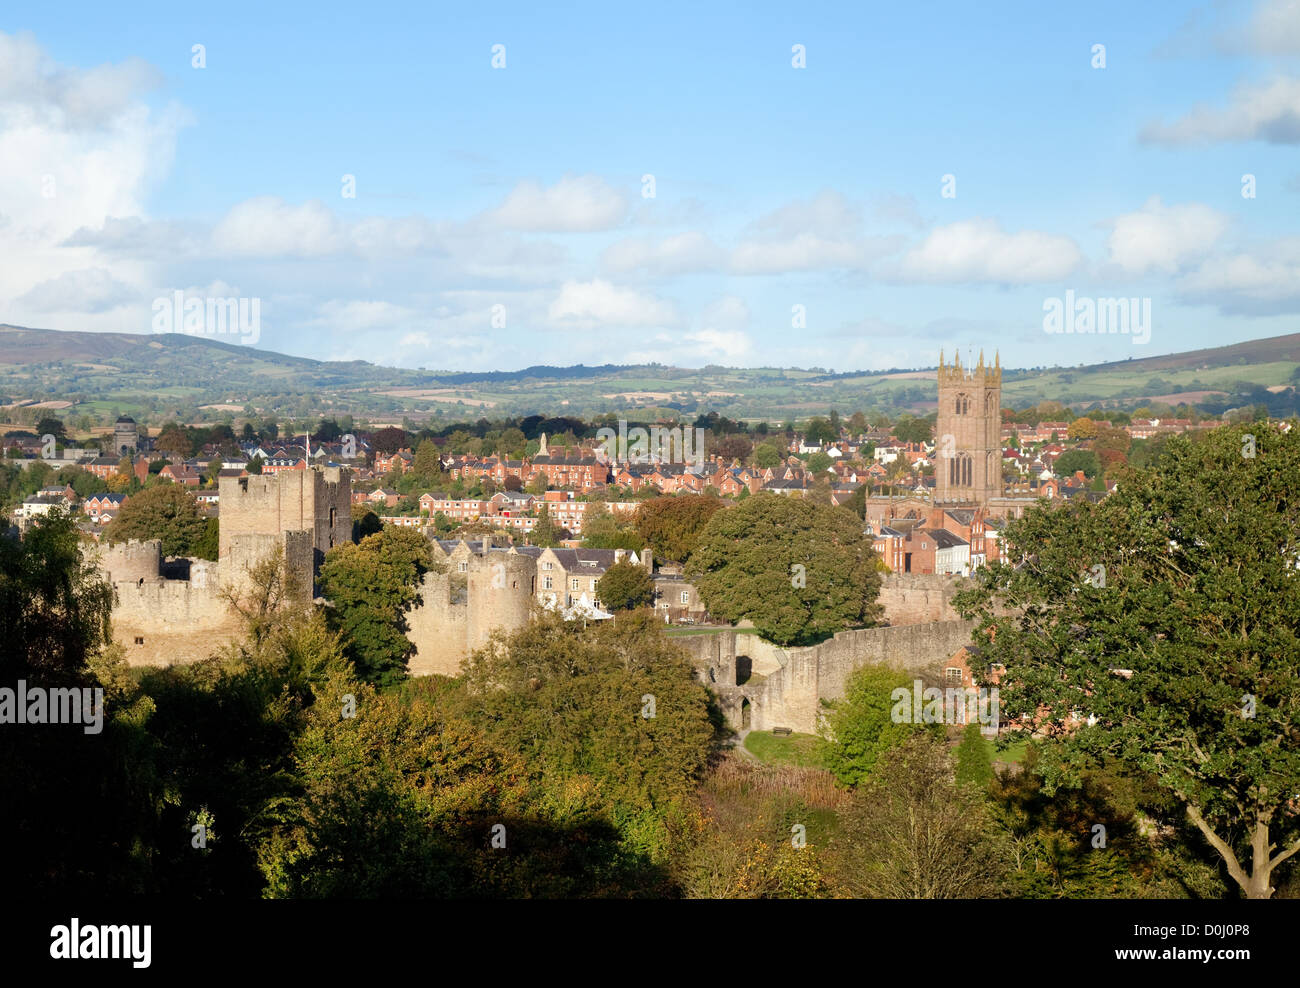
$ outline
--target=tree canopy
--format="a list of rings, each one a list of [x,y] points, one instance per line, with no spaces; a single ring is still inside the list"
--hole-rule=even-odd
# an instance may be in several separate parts
[[[708,522],[688,565],[710,614],[727,621],[751,620],[762,636],[780,645],[800,645],[818,642],[841,630],[873,623],[882,611],[876,601],[880,586],[878,559],[855,514],[848,510],[763,492],[715,515]]]
[[[1060,763],[1050,767],[1051,784],[1075,779],[1083,766],[1113,759],[1147,776],[1182,803],[1188,818],[1222,858],[1228,872],[1248,897],[1271,896],[1274,872],[1300,850],[1300,816],[1292,803],[1300,787],[1300,505],[1300,429],[1286,432],[1261,424],[1221,428],[1199,438],[1173,437],[1151,469],[1124,471],[1117,490],[1100,502],[1037,507],[1005,528],[1009,562],[982,568],[954,603],[962,613],[979,619],[983,658],[1007,666],[1001,686],[1002,722],[1026,717],[1060,740]],[[1013,616],[995,616],[994,604],[1009,608]]]
[[[194,496],[179,484],[159,483],[130,496],[104,530],[103,539],[110,544],[133,540],[161,539],[163,556],[195,556],[212,551],[208,520],[202,514]],[[214,553],[201,558],[216,558]]]
[[[650,546],[656,558],[679,563],[685,562],[695,548],[701,535],[709,521],[723,505],[716,497],[691,494],[681,494],[653,498],[642,503],[635,514],[635,525],[644,542]]]

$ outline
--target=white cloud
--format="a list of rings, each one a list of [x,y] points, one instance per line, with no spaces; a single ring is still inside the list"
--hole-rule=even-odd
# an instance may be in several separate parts
[[[138,108],[136,100],[139,93],[155,88],[163,78],[158,71],[140,59],[130,59],[118,65],[103,65],[84,70],[57,65],[29,33],[10,35],[0,33],[0,109],[7,115],[39,125],[73,132],[95,127],[107,127],[125,115],[133,115]]]
[[[687,333],[681,341],[688,353],[695,359],[702,359],[710,363],[736,364],[744,359],[753,349],[752,341],[746,333],[736,330],[723,330],[708,328],[695,332]]]
[[[977,219],[954,223],[934,229],[919,246],[907,252],[901,260],[897,275],[900,280],[929,283],[989,282],[1003,284],[1025,284],[1059,279],[1074,270],[1081,261],[1080,251],[1070,238],[1038,231],[1003,232],[993,219]]]
[[[603,252],[601,262],[608,270],[621,273],[636,270],[641,270],[654,275],[671,275],[719,270],[726,266],[726,253],[703,234],[691,230],[656,242],[647,238],[622,240],[612,245]]]
[[[1229,225],[1228,217],[1209,207],[1195,203],[1165,206],[1157,195],[1148,200],[1140,210],[1116,217],[1108,242],[1109,257],[1129,274],[1141,274],[1153,269],[1172,274],[1189,261],[1207,253]]]
[[[1143,142],[1175,147],[1233,141],[1261,140],[1277,144],[1300,144],[1300,79],[1279,76],[1270,82],[1256,85],[1243,84],[1235,90],[1227,108],[1217,108],[1199,104],[1180,119],[1169,125],[1158,122],[1149,123],[1142,131],[1140,137]]]
[[[598,175],[565,176],[549,188],[533,180],[521,181],[511,192],[501,206],[487,214],[487,219],[493,224],[510,229],[538,232],[590,232],[610,229],[620,224],[627,214],[629,206],[627,197],[609,186]]]
[[[212,232],[211,244],[218,252],[264,256],[320,256],[342,250],[347,245],[343,227],[337,216],[318,199],[294,206],[275,196],[261,196],[241,202],[229,211]]]
[[[675,326],[681,321],[676,308],[671,302],[632,289],[619,287],[601,279],[586,282],[570,281],[564,283],[557,298],[550,305],[548,314],[552,324],[565,328],[585,329],[631,327]]]
[[[648,339],[639,340],[643,348],[630,350],[619,357],[619,361],[634,364],[658,362],[670,365],[687,367],[720,364],[734,366],[743,361],[753,348],[752,341],[744,332],[703,329],[676,334],[659,333]]]
[[[41,322],[46,312],[58,312],[79,329],[124,329],[121,307],[112,303],[149,281],[149,271],[138,263],[118,262],[93,245],[64,245],[81,228],[100,228],[110,217],[139,215],[149,183],[170,167],[178,130],[187,122],[185,114],[173,105],[155,113],[142,97],[157,81],[157,74],[139,60],[84,69],[58,65],[29,34],[0,34],[0,189],[4,189],[0,233],[0,251],[6,262],[0,269],[0,299],[8,322]],[[112,283],[91,272],[112,270]],[[65,290],[62,302],[50,293]],[[88,308],[75,308],[83,300]]]
[[[701,320],[705,326],[730,331],[744,329],[749,325],[751,314],[747,303],[736,295],[726,295],[709,304],[701,313]]]
[[[124,284],[103,268],[92,268],[65,272],[34,287],[17,300],[18,305],[36,312],[57,313],[98,313],[110,311],[123,305],[142,302],[141,292]]]
[[[731,268],[734,273],[746,275],[763,275],[787,272],[832,269],[864,269],[875,259],[888,251],[895,241],[879,238],[868,241],[838,241],[825,239],[813,233],[800,233],[788,240],[741,243],[732,253]]]
[[[1300,54],[1300,0],[1264,0],[1254,12],[1247,29],[1247,37],[1251,49],[1260,54],[1283,55]]]
[[[1178,288],[1183,298],[1189,301],[1216,306],[1222,314],[1231,315],[1266,316],[1300,312],[1300,238],[1288,238],[1271,242],[1256,249],[1208,258],[1178,281]]]
[[[859,236],[863,223],[861,210],[838,192],[827,189],[808,200],[795,200],[761,217],[751,225],[752,234],[790,239],[805,234],[813,234],[821,238],[836,240],[846,240]]]

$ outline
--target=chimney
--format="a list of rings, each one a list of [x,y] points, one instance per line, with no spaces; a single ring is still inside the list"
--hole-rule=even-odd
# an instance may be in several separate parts
[[[491,547],[491,536],[485,534],[482,539],[482,550],[484,555],[487,556]]]
[[[615,550],[615,564],[622,563],[626,555],[626,549],[619,548]]]

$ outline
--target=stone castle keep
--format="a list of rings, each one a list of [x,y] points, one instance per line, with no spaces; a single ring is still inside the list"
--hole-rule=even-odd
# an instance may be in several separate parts
[[[218,562],[194,559],[164,560],[158,539],[100,547],[99,564],[113,587],[117,602],[112,613],[113,639],[124,647],[130,665],[163,665],[201,660],[222,644],[240,636],[242,629],[222,595],[223,588],[243,589],[251,569],[269,558],[284,559],[294,594],[311,601],[318,569],[328,549],[351,538],[351,484],[346,468],[327,467],[262,476],[221,479],[219,490],[221,510]]]

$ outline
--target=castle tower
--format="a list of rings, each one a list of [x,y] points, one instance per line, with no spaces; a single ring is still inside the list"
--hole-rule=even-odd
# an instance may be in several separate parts
[[[219,532],[219,558],[224,582],[240,582],[251,568],[270,555],[284,556],[300,593],[310,596],[314,593],[314,579],[328,550],[351,540],[351,499],[350,476],[345,467],[309,467],[305,470],[244,477],[221,477],[219,484],[220,527]]]
[[[936,503],[988,506],[989,499],[1002,496],[1001,422],[1000,409],[1001,372],[999,356],[995,354],[995,365],[986,368],[982,350],[975,368],[962,368],[959,353],[953,364],[946,366],[941,351],[938,372],[938,412],[935,433]]]

